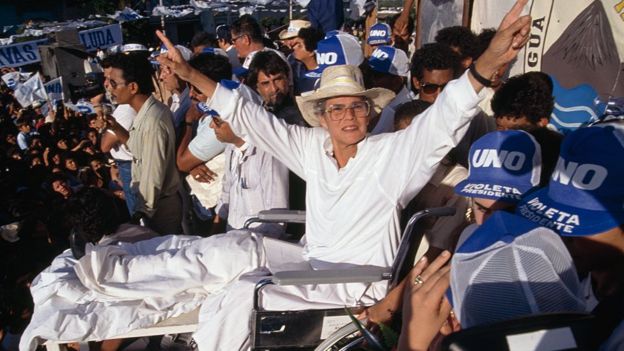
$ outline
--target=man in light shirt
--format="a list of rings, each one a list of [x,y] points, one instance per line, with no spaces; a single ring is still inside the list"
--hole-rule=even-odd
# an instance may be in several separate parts
[[[154,89],[151,78],[151,65],[145,57],[133,55],[117,54],[110,57],[109,62],[111,68],[108,80],[109,91],[118,104],[129,104],[137,114],[128,131],[114,119],[108,118],[109,127],[117,136],[121,142],[126,144],[133,155],[131,191],[138,197],[133,217],[137,219],[141,219],[153,230],[161,234],[181,233],[181,200],[178,193],[179,185],[179,175],[175,163],[175,133],[170,110],[151,95]]]

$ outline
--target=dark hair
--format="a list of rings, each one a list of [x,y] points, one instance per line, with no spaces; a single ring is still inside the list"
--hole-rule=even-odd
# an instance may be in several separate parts
[[[258,22],[253,16],[246,14],[235,20],[231,27],[231,31],[237,35],[245,35],[249,36],[252,42],[261,43],[263,42],[262,28]]]
[[[67,207],[70,214],[70,222],[74,230],[87,242],[96,243],[105,235],[109,235],[115,232],[120,225],[129,220],[128,211],[123,211],[117,203],[114,197],[107,192],[101,189],[90,187],[82,189],[73,196],[69,202]]]
[[[477,51],[475,59],[482,55],[488,47],[491,41],[497,32],[495,28],[486,28],[488,29],[483,29],[482,32],[477,35],[478,45]]]
[[[18,118],[15,122],[15,126],[18,128],[23,127],[21,126],[29,125],[28,121],[24,118]]]
[[[217,40],[224,40],[229,43],[232,41],[231,30],[230,26],[224,24],[216,27],[216,36]]]
[[[47,182],[46,182],[48,185],[50,190],[53,191],[52,186],[53,183],[57,181],[60,181],[65,183],[68,184],[68,179],[66,175],[62,173],[51,173],[49,177],[47,178]]]
[[[452,48],[454,47],[458,49],[460,58],[462,59],[469,58],[476,59],[478,54],[479,44],[477,37],[469,28],[461,26],[452,26],[439,30],[435,38],[436,42],[447,45]]]
[[[191,40],[190,44],[191,48],[194,48],[199,46],[216,47],[218,46],[217,39],[215,35],[216,34],[204,32],[203,31],[195,34]]]
[[[415,117],[423,112],[432,105],[431,103],[426,101],[420,100],[413,100],[404,103],[398,106],[396,110],[394,120],[395,126],[395,130],[400,121],[404,121],[411,120]]]
[[[216,82],[223,80],[227,80],[232,78],[232,67],[228,59],[221,55],[209,53],[202,53],[195,56],[188,61],[189,65],[201,72],[204,75]]]
[[[542,162],[541,173],[539,186],[543,187],[547,185],[554,170],[559,157],[560,149],[564,137],[563,135],[545,127],[533,129],[527,132],[533,136],[540,146],[542,155],[541,154]]]
[[[526,117],[532,124],[537,124],[541,118],[545,118],[549,119],[554,106],[554,99],[552,95],[552,89],[548,84],[546,78],[550,80],[547,75],[545,79],[544,74],[525,73],[511,78],[497,90],[492,99],[491,106],[495,117],[499,117],[508,116],[514,118],[519,118]]]
[[[276,75],[282,73],[288,78],[289,72],[289,66],[278,54],[270,50],[266,50],[257,53],[254,57],[250,65],[247,81],[246,80],[247,85],[255,89],[258,79],[259,72],[262,72],[266,75]]]
[[[447,45],[438,43],[429,43],[431,44],[426,44],[415,52],[412,58],[410,72],[412,77],[414,77],[419,80],[422,80],[425,70],[441,70],[452,69],[454,78],[459,70],[459,59],[457,54]]]
[[[122,72],[122,76],[126,83],[130,83],[134,82],[138,84],[139,93],[145,95],[150,95],[154,90],[152,79],[153,69],[148,59],[142,55],[119,53],[110,56],[105,60],[106,66],[102,66],[108,69],[108,67],[120,69]]]
[[[414,19],[410,16],[409,16],[407,24],[407,30],[410,35],[414,32],[415,27],[415,23]],[[401,14],[399,13],[389,18],[388,23],[388,25],[392,28],[390,29],[394,29],[394,25],[396,21],[400,16]]]
[[[311,52],[317,49],[317,45],[319,41],[323,40],[324,36],[323,31],[317,28],[311,27],[306,28],[301,28],[299,31],[297,36],[302,39],[306,51]]]

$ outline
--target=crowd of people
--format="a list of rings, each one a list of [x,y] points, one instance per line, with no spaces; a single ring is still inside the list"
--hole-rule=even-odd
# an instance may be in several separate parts
[[[519,0],[496,28],[474,33],[464,26],[440,29],[434,42],[409,52],[413,25],[405,12],[371,28],[367,42],[373,49],[367,57],[358,38],[341,31],[324,32],[305,20],[294,20],[271,41],[253,16],[245,15],[211,33],[198,33],[188,47],[173,44],[162,32],[155,33],[164,45],[152,54],[141,45],[125,45],[99,59],[105,93],[89,97],[95,113],[84,113],[58,103],[38,101],[27,107],[20,106],[9,87],[0,87],[2,191],[0,254],[2,258],[0,328],[1,350],[35,350],[43,340],[104,340],[101,349],[122,349],[123,341],[114,336],[194,308],[200,308],[198,331],[192,337],[199,350],[249,349],[251,315],[255,283],[271,272],[290,269],[321,270],[365,265],[391,267],[402,230],[412,214],[430,207],[454,207],[457,214],[428,222],[419,260],[405,280],[388,292],[386,283],[267,287],[262,291],[264,307],[282,310],[335,306],[367,306],[359,316],[372,325],[402,320],[398,350],[436,350],[444,336],[458,330],[543,313],[609,311],[610,329],[594,339],[596,349],[624,350],[624,282],[620,276],[624,260],[624,170],[618,161],[624,149],[624,129],[616,111],[606,112],[603,120],[563,136],[547,126],[554,106],[553,83],[547,73],[533,72],[509,77],[508,67],[529,39],[530,17],[520,15],[527,1]],[[271,209],[306,209],[305,230],[282,223],[246,223],[259,212]]]

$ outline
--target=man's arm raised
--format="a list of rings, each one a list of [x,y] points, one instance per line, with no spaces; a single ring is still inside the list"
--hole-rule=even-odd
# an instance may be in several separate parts
[[[157,59],[161,65],[165,66],[171,69],[179,78],[188,82],[200,91],[210,99],[214,93],[217,83],[208,77],[202,74],[197,70],[190,66],[184,59],[180,52],[166,36],[161,31],[157,30],[156,34],[166,47],[168,51],[164,54],[159,55]]]
[[[481,76],[490,79],[499,68],[515,59],[519,52],[527,42],[529,38],[531,20],[530,16],[520,16],[528,0],[517,0],[511,10],[506,14],[489,46],[483,54],[479,57],[475,63],[475,70]],[[484,86],[475,78],[472,73],[468,76],[477,94]]]

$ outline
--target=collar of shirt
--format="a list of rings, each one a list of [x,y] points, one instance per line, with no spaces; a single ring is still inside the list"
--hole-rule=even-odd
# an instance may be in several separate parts
[[[141,107],[137,113],[134,119],[133,118],[132,124],[129,130],[135,129],[142,124],[143,121],[148,109],[157,101],[153,95],[150,95],[149,97]]]
[[[323,149],[325,153],[325,154],[334,165],[338,168],[338,165],[336,160],[334,157],[333,145],[331,139],[332,138],[328,136],[324,142],[323,143]],[[351,159],[355,159],[357,157],[357,153],[361,151],[368,138],[369,137],[366,137],[360,141],[357,145],[357,151],[355,155],[351,158],[349,160],[345,166],[344,168],[348,167],[351,161]]]

